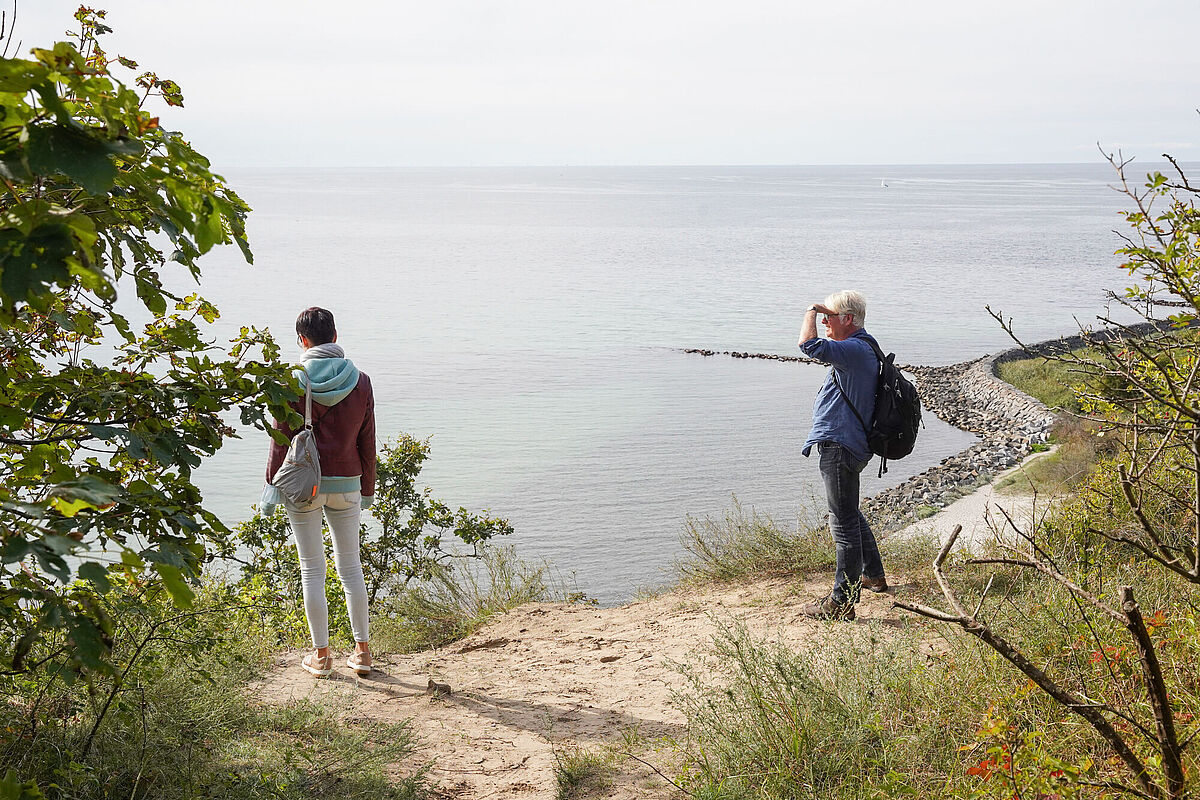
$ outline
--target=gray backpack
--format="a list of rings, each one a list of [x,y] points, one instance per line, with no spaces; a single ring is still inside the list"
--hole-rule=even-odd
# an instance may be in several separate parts
[[[292,506],[304,506],[312,503],[318,493],[321,480],[321,469],[315,436],[312,426],[312,407],[311,388],[306,379],[305,402],[305,425],[292,439],[285,460],[276,473],[272,483]]]

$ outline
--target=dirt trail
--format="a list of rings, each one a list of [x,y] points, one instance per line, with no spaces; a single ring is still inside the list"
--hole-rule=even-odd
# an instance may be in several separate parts
[[[895,628],[903,624],[890,596],[865,593],[855,623],[826,623],[799,617],[799,608],[827,589],[826,577],[806,583],[771,581],[702,590],[681,590],[616,608],[534,603],[503,615],[472,636],[440,650],[380,659],[377,672],[360,680],[342,665],[331,679],[313,679],[298,666],[302,652],[283,653],[268,677],[254,688],[257,696],[271,703],[311,695],[336,697],[348,720],[400,721],[408,718],[423,744],[411,765],[432,762],[429,780],[446,798],[556,798],[555,750],[621,744],[627,731],[637,731],[640,743],[636,755],[670,775],[671,752],[655,750],[656,739],[682,736],[685,720],[671,702],[672,692],[683,686],[683,677],[671,666],[710,644],[718,620],[740,619],[758,636],[777,637],[798,648],[810,648],[849,625]],[[684,796],[638,759],[625,759],[611,786],[596,796],[615,798],[672,798]],[[430,691],[430,681],[450,686],[451,694]]]
[[[865,591],[854,623],[820,622],[799,616],[800,607],[828,590],[828,574],[805,581],[767,580],[732,586],[681,589],[615,608],[543,603],[524,606],[501,616],[470,637],[439,650],[377,659],[377,669],[370,677],[359,679],[344,666],[345,654],[335,660],[336,672],[330,679],[315,679],[300,668],[301,651],[280,654],[274,669],[252,689],[261,700],[274,703],[307,696],[334,697],[348,724],[360,721],[398,722],[409,719],[422,744],[417,755],[397,768],[406,775],[422,764],[430,764],[429,783],[442,797],[469,800],[488,798],[556,798],[556,752],[607,746],[622,748],[628,732],[636,732],[635,758],[624,758],[610,785],[592,797],[665,800],[685,797],[649,765],[672,775],[672,752],[658,745],[665,737],[682,738],[685,720],[672,702],[672,693],[684,687],[684,677],[672,666],[709,647],[718,623],[739,619],[756,636],[777,639],[796,649],[813,649],[830,636],[846,636],[846,626],[887,637],[914,621],[892,606],[893,598],[917,595],[917,586],[901,575],[889,575],[890,593],[877,595]],[[936,515],[891,535],[947,535],[956,523],[972,527],[964,541],[978,547],[987,536],[981,520],[1001,505],[1017,517],[1032,506],[1032,498],[999,496],[985,486]],[[449,694],[430,688],[434,683],[449,687]]]

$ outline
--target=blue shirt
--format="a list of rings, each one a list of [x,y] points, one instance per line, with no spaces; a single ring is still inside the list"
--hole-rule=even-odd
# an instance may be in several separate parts
[[[878,378],[879,362],[869,342],[875,341],[864,329],[860,329],[844,341],[815,338],[800,345],[801,350],[810,357],[827,364],[831,367],[814,401],[812,428],[802,449],[803,456],[809,456],[812,445],[822,442],[832,442],[844,446],[858,461],[869,461],[872,455],[868,447],[864,426],[854,414],[834,382],[834,375],[866,424],[870,424],[874,414],[876,384]]]

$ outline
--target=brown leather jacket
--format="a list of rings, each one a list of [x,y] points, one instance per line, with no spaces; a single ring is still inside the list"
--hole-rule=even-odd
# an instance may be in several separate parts
[[[361,476],[361,496],[374,497],[376,477],[376,452],[373,390],[368,376],[360,371],[358,384],[345,398],[332,406],[325,406],[313,401],[313,425],[323,475],[344,477]],[[272,441],[266,474],[267,483],[271,482],[286,456],[287,447]],[[274,425],[291,439],[298,430],[290,428],[277,420]],[[300,414],[304,414],[304,399],[289,404]]]

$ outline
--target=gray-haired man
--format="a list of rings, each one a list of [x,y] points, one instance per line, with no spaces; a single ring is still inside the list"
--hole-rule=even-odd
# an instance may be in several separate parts
[[[873,418],[879,363],[870,343],[875,341],[865,330],[866,302],[861,293],[847,289],[807,308],[798,345],[805,354],[831,367],[814,403],[813,425],[801,452],[807,457],[816,444],[830,513],[829,526],[836,547],[837,562],[832,593],[802,608],[803,615],[823,619],[854,620],[860,586],[879,593],[888,589],[875,537],[859,508],[859,475],[871,458],[864,427],[859,418],[866,420]],[[826,337],[818,337],[816,323],[821,315]],[[858,411],[857,417],[848,402]]]

